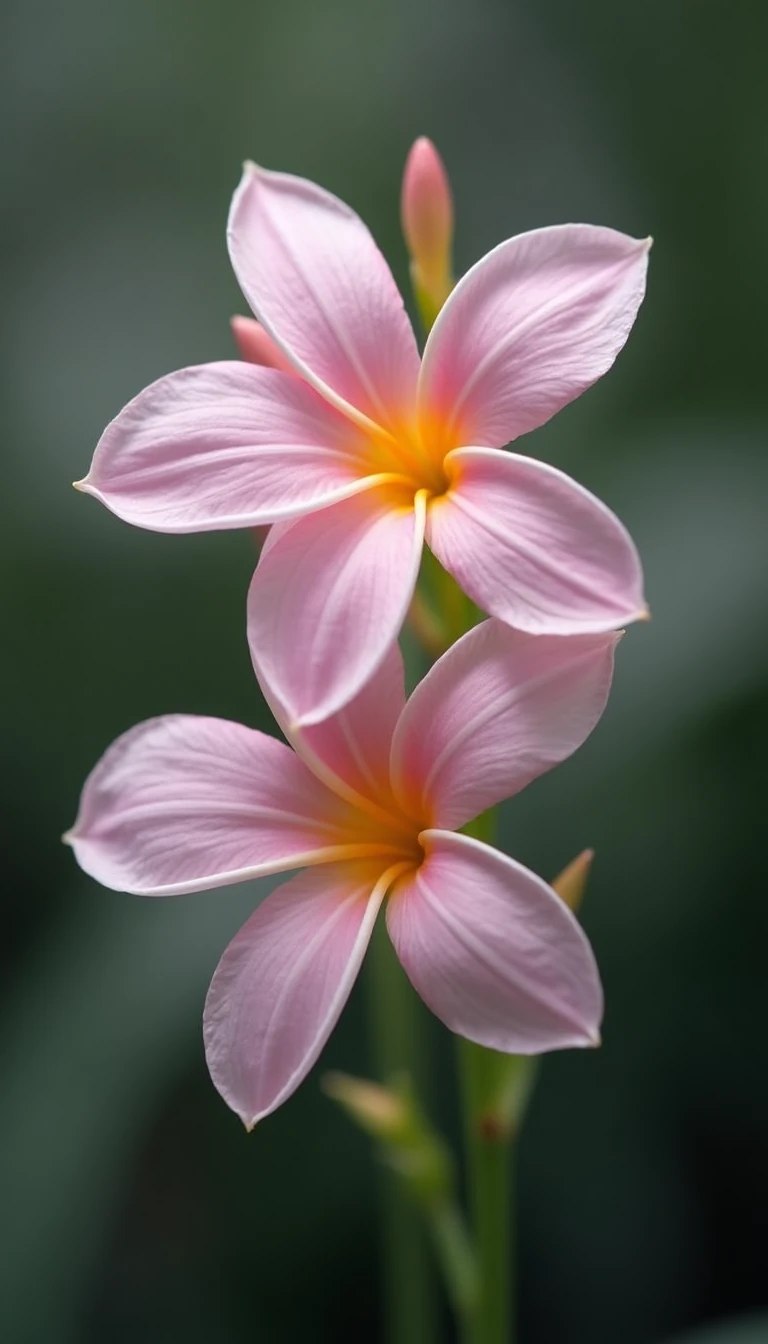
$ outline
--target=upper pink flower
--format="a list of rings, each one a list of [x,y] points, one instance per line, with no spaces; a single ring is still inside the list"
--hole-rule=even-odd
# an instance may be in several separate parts
[[[213,718],[174,716],[151,720],[126,733],[109,749],[86,782],[78,817],[68,839],[82,868],[108,887],[161,897],[215,887],[299,867],[309,868],[264,901],[231,942],[212,979],[204,1019],[207,1061],[218,1090],[249,1126],[276,1108],[297,1086],[320,1054],[355,981],[380,906],[387,897],[387,925],[398,956],[418,993],[451,1030],[498,1051],[529,1053],[596,1043],[602,1009],[600,981],[590,946],[572,913],[547,884],[509,857],[453,831],[565,758],[584,741],[601,714],[609,692],[616,636],[532,637],[490,620],[472,630],[441,659],[405,703],[401,655],[395,643],[367,687],[343,710],[309,729],[293,729],[270,687],[262,686],[295,749],[255,730]]]
[[[253,586],[250,617],[263,671],[294,722],[317,723],[351,700],[379,666],[398,633],[413,594],[424,538],[440,561],[483,610],[520,629],[541,635],[610,631],[644,614],[641,568],[633,543],[616,517],[596,498],[551,466],[499,449],[543,423],[605,373],[624,344],[644,294],[648,244],[606,228],[572,224],[534,231],[501,243],[464,276],[441,309],[420,361],[415,338],[392,275],[366,227],[345,204],[308,181],[248,166],[232,203],[228,232],[231,260],[244,293],[265,330],[295,372],[230,361],[189,368],[162,378],[136,397],[106,429],[82,486],[128,522],[169,533],[275,524]],[[255,358],[275,366],[274,346],[256,335]]]

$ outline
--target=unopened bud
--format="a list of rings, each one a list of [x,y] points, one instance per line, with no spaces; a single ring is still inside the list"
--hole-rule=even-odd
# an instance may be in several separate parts
[[[241,357],[245,361],[261,366],[268,367],[291,373],[295,372],[287,358],[259,322],[254,319],[235,315],[230,320],[231,329]]]
[[[585,891],[595,851],[586,848],[557,876],[551,884],[556,893],[572,911],[576,912],[581,904]]]
[[[322,1086],[326,1094],[339,1103],[352,1119],[368,1134],[381,1141],[396,1143],[409,1128],[409,1109],[405,1100],[394,1091],[371,1081],[356,1078],[340,1072],[332,1072],[324,1076]]]
[[[429,329],[453,286],[452,264],[453,210],[452,192],[444,165],[432,142],[424,136],[414,142],[407,159],[403,179],[401,199],[402,226],[411,260],[411,273],[414,289],[425,324]]]
[[[452,1185],[453,1175],[450,1155],[443,1141],[433,1128],[418,1103],[408,1078],[404,1075],[387,1087],[340,1073],[332,1073],[323,1079],[323,1090],[340,1104],[354,1122],[380,1143],[381,1156],[402,1178],[416,1199],[428,1202],[447,1193]]]

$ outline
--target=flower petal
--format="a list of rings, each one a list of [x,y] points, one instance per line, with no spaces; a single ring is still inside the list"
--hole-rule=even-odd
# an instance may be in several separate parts
[[[235,723],[214,718],[180,715],[152,719],[123,734],[106,752],[85,783],[77,822],[65,839],[72,845],[81,868],[107,887],[148,895],[172,895],[236,883],[256,876],[339,858],[338,845],[349,842],[346,805],[321,785],[291,749],[275,739]]]
[[[380,883],[381,866],[357,863],[333,865],[297,876],[264,901],[231,942],[215,971],[205,1004],[204,1031],[207,1063],[216,1088],[249,1128],[280,1105],[294,1091],[316,1061],[337,1020],[359,971],[385,889]]]
[[[133,399],[106,429],[96,449],[89,476],[77,487],[94,495],[125,521],[153,530],[179,533],[257,525],[296,515],[356,492],[368,470],[358,452],[362,432],[294,375],[235,361],[191,367],[163,377]]]
[[[419,361],[415,337],[390,270],[365,225],[345,204],[309,181],[247,165],[232,204],[227,233],[232,264],[244,294],[259,320],[301,373],[325,395],[388,429],[395,429],[413,413]]]
[[[304,727],[294,723],[265,682],[261,687],[277,720],[293,747],[313,772],[330,787],[351,800],[361,797],[391,808],[393,800],[390,778],[390,751],[393,733],[405,703],[404,665],[399,646],[396,641],[387,652],[382,663],[351,702],[321,722]]]
[[[603,712],[610,688],[617,635],[532,636],[493,620],[481,623],[452,646],[415,689],[397,724],[392,745],[392,780],[396,795],[410,815],[429,817],[431,825],[455,830],[482,812],[519,791],[532,780],[566,758],[584,742]]]
[[[584,225],[565,225],[528,232],[502,243],[478,262],[456,286],[437,319],[426,345],[419,385],[420,408],[431,416],[437,415],[460,443],[498,447],[543,424],[608,370],[627,339],[644,294],[649,240],[637,240],[611,229]]]
[[[524,867],[487,846],[463,836],[432,830],[421,833],[426,858],[415,874],[402,877],[392,889],[387,908],[387,923],[397,954],[419,995],[452,1031],[489,1048],[514,1054],[534,1054],[554,1049],[598,1044],[603,1002],[598,970],[588,941],[573,915],[548,885]]]
[[[426,539],[439,560],[482,609],[516,627],[537,634],[568,634],[606,631],[647,616],[642,590],[642,569],[633,541],[616,516],[594,496],[554,467],[514,454],[491,449],[469,448],[452,451],[444,461],[451,483],[449,491],[430,505]]]
[[[381,665],[397,637],[413,593],[421,558],[425,508],[421,492],[407,504],[402,496],[379,487],[297,521],[270,540],[253,578],[248,601],[248,638],[258,678],[282,706],[289,722],[304,727],[328,718],[353,699]]]

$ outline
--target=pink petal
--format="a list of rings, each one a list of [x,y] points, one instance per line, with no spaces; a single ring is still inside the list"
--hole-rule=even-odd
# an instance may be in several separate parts
[[[276,718],[294,748],[310,768],[331,788],[352,799],[356,796],[376,801],[391,811],[393,800],[389,766],[392,735],[405,703],[404,668],[399,646],[396,641],[387,652],[382,663],[352,701],[320,723],[301,728],[293,722],[265,683],[262,688]]]
[[[289,175],[268,172],[248,164],[231,206],[228,233],[231,260],[241,288],[257,317],[298,369],[323,394],[391,430],[413,414],[419,358],[413,331],[389,268],[364,224],[345,204],[312,183]]]
[[[258,677],[282,706],[289,722],[305,727],[328,718],[353,699],[381,665],[397,637],[413,593],[420,563],[424,525],[424,504],[421,492],[408,504],[388,490],[376,488],[297,521],[270,539],[254,576],[248,602],[248,638]]]
[[[168,532],[224,529],[268,523],[326,505],[359,489],[368,470],[358,452],[362,433],[307,385],[293,375],[236,361],[192,367],[166,376],[142,391],[107,427],[97,447],[89,475],[78,487],[97,497],[120,517],[142,527]]]
[[[541,425],[606,373],[626,341],[644,294],[649,240],[636,240],[614,230],[586,225],[566,225],[528,232],[501,244],[479,261],[457,285],[437,319],[426,345],[419,387],[420,406],[429,414],[437,413],[456,442],[498,447]]]
[[[615,515],[598,499],[555,468],[515,454],[490,449],[469,448],[452,451],[444,462],[452,484],[447,494],[430,504],[426,539],[439,560],[482,609],[512,625],[535,634],[569,634],[607,631],[647,615],[643,597],[641,565],[633,542]]]
[[[104,755],[85,783],[78,818],[67,838],[81,867],[106,887],[149,895],[171,895],[231,884],[264,874],[337,859],[339,845],[348,842],[347,806],[320,784],[288,746],[262,733],[222,719],[180,715],[148,720],[121,736]]]
[[[249,1128],[280,1105],[294,1091],[316,1061],[343,1008],[362,963],[384,891],[378,881],[383,870],[367,863],[333,865],[297,876],[264,901],[231,942],[218,965],[207,996],[204,1019],[206,1057],[213,1082],[225,1100]]]
[[[565,759],[583,743],[603,713],[611,683],[616,635],[530,636],[492,619],[479,625],[452,646],[415,689],[400,718],[392,743],[392,778],[396,794],[409,814],[428,818],[431,825],[455,830],[488,808],[515,794],[533,779]]]
[[[286,372],[295,373],[294,368],[280,349],[260,324],[254,319],[236,315],[230,319],[231,329],[242,359],[259,366],[270,367]]]
[[[573,915],[548,885],[524,867],[487,846],[463,836],[430,830],[419,837],[427,856],[419,869],[396,882],[387,905],[387,925],[399,957],[418,994],[452,1031],[489,1048],[514,1054],[534,1054],[554,1049],[598,1044],[603,1004],[598,971],[590,945]]]

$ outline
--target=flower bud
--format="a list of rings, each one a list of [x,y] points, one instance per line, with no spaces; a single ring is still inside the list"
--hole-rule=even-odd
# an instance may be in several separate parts
[[[401,201],[402,226],[411,260],[411,278],[425,325],[429,328],[453,287],[452,264],[453,210],[451,189],[445,168],[437,151],[429,139],[421,136],[413,145],[407,159],[403,179]]]
[[[376,1083],[337,1072],[331,1072],[323,1078],[323,1089],[333,1100],[337,1101],[352,1119],[367,1133],[378,1140],[396,1143],[408,1132],[409,1124],[408,1106],[404,1099],[392,1090]]]
[[[262,326],[254,319],[235,315],[230,320],[231,329],[241,357],[245,361],[261,366],[268,367],[291,373],[295,372],[286,357]]]
[[[449,1193],[453,1183],[453,1173],[450,1155],[443,1141],[433,1128],[419,1105],[407,1076],[395,1079],[389,1087],[334,1071],[323,1079],[323,1090],[340,1105],[360,1128],[381,1144],[381,1154],[388,1165],[398,1172],[413,1196],[419,1201],[428,1203]]]
[[[595,851],[586,848],[557,876],[551,884],[556,893],[572,911],[576,912],[581,904],[585,891]]]

